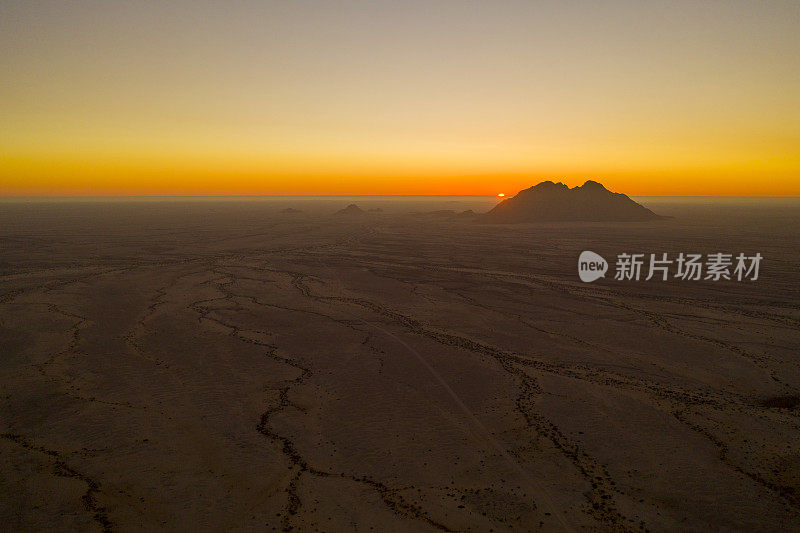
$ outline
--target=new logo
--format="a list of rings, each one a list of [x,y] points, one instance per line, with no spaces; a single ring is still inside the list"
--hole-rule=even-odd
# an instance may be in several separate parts
[[[591,251],[584,251],[579,255],[578,266],[578,271],[581,281],[586,282],[592,282],[604,276],[608,269],[608,263],[603,257]]]

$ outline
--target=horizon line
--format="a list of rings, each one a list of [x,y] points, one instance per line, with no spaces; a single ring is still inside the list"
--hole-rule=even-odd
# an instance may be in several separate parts
[[[0,201],[16,200],[57,199],[67,200],[72,199],[146,199],[150,198],[159,199],[192,199],[231,198],[253,199],[264,198],[331,198],[354,197],[455,197],[509,199],[517,195],[515,194],[502,196],[487,194],[405,194],[401,193],[381,194],[316,194],[286,193],[275,193],[273,194],[206,194],[184,195],[135,194],[85,195],[0,195]],[[716,195],[712,194],[704,195],[677,195],[631,194],[622,193],[630,197],[665,198],[732,198],[775,199],[782,198],[789,199],[796,198],[800,199],[800,195]]]

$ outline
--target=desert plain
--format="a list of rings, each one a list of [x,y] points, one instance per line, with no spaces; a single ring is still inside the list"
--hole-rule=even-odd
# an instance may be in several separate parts
[[[514,531],[757,531],[800,530],[800,204],[795,200],[642,200],[653,211],[673,218],[637,223],[482,224],[469,217],[430,215],[431,211],[489,210],[491,199],[431,200],[354,199],[364,214],[336,215],[351,199],[4,200],[0,209],[0,520],[6,530],[152,531]],[[763,257],[758,280],[614,280],[613,273],[590,284],[577,278],[577,258],[582,250],[596,251],[612,263],[617,253],[760,253]]]

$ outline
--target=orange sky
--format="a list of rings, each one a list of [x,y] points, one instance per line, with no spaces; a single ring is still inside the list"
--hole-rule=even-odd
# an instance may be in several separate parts
[[[590,178],[630,195],[722,195],[799,196],[800,186],[800,8],[793,2],[616,3],[452,2],[435,0],[398,2],[129,3],[3,2],[0,6],[0,54],[5,60],[0,102],[0,196],[73,195],[378,194],[509,194],[548,178],[575,186]]]

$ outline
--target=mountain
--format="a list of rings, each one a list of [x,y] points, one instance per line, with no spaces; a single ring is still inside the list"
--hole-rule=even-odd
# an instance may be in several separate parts
[[[339,211],[335,214],[340,215],[346,215],[350,216],[357,215],[361,215],[365,213],[364,211],[355,204],[350,204],[345,208]]]
[[[611,192],[598,182],[589,180],[579,187],[570,188],[559,182],[545,181],[522,191],[500,203],[482,217],[482,221],[492,223],[514,223],[548,221],[641,221],[654,220],[662,218],[643,206],[637,203],[624,194]]]

